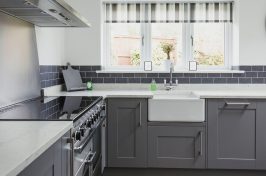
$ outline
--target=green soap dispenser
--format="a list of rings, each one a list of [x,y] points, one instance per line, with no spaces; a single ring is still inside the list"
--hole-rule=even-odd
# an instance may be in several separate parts
[[[152,91],[156,91],[157,89],[157,85],[155,80],[153,79],[150,86],[150,90]]]

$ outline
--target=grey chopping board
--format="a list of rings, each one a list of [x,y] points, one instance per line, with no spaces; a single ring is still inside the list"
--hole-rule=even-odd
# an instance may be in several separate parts
[[[67,69],[62,71],[63,72],[63,76],[64,78],[67,90],[68,91],[72,91],[85,90],[87,89],[86,84],[82,82],[81,76],[79,70],[77,70],[73,69],[69,64]]]

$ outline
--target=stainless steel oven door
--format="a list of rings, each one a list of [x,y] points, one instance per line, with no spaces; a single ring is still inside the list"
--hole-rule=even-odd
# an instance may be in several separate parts
[[[84,146],[82,151],[78,150],[79,151],[74,151],[74,176],[96,176],[98,172],[99,171],[97,171],[100,166],[101,169],[101,130],[102,129],[98,128],[97,129],[90,141]]]

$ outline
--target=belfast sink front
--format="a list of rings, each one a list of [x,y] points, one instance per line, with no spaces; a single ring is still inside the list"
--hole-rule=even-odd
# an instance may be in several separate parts
[[[205,120],[205,100],[200,98],[191,91],[163,91],[159,92],[156,92],[151,100],[150,98],[149,101],[149,115],[148,117],[149,121],[162,122],[204,122]]]

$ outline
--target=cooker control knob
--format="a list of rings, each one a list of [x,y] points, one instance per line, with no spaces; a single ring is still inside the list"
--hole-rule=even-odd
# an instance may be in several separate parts
[[[98,115],[96,113],[93,118],[94,122],[96,122],[98,118]]]
[[[91,128],[92,123],[91,120],[87,120],[86,122],[86,126],[87,128]]]
[[[80,141],[81,139],[81,132],[79,130],[75,132],[74,137],[75,140]]]
[[[79,130],[82,137],[86,134],[85,133],[86,129],[83,127],[84,128],[80,128]]]

